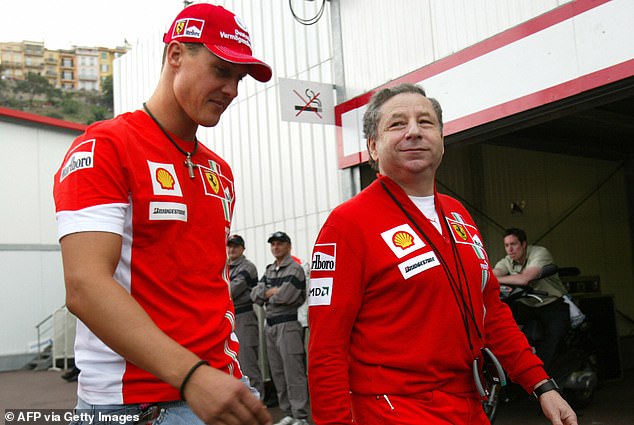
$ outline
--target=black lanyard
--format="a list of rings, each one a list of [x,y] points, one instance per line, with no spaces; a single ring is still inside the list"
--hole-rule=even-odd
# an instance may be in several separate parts
[[[474,326],[481,346],[482,344],[482,336],[475,318],[472,299],[470,292],[466,286],[467,277],[457,247],[445,218],[441,207],[439,206],[441,214],[441,226],[444,226],[451,243],[453,259],[456,266],[456,276],[453,275],[448,264],[444,259],[440,251],[434,244],[413,218],[406,210],[387,187],[383,181],[379,182],[390,197],[416,229],[421,236],[432,249],[440,261],[449,282],[453,295],[458,307],[471,351],[473,354],[474,350],[471,338],[471,332],[469,324],[469,318]],[[465,296],[465,287],[467,292],[468,302]]]

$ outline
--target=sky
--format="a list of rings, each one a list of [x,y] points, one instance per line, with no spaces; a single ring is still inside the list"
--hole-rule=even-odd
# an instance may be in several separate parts
[[[73,46],[102,47],[112,48],[123,45],[125,38],[134,47],[137,41],[146,39],[167,29],[173,19],[183,7],[183,0],[0,0],[0,41],[5,42],[16,41],[43,41],[47,49],[67,49]]]

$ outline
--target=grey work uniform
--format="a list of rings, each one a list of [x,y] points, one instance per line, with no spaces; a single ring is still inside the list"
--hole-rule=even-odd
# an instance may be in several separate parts
[[[258,281],[256,266],[242,255],[229,264],[231,297],[233,301],[236,319],[235,332],[240,343],[240,349],[238,355],[238,360],[243,373],[248,377],[251,384],[259,393],[261,400],[264,396],[264,388],[261,370],[258,363],[259,341],[259,329],[257,316],[253,309],[253,302],[250,295],[252,288],[256,286]]]
[[[266,310],[266,323],[267,351],[272,377],[277,390],[279,406],[284,413],[298,419],[303,419],[307,417],[308,396],[303,337],[303,329],[297,318],[297,310],[307,298],[305,288],[306,282],[303,268],[288,255],[278,266],[274,263],[267,266],[265,273],[256,287],[252,290],[251,297],[253,301],[260,305],[264,305]],[[265,299],[265,292],[272,287],[279,287],[280,291],[269,298]]]

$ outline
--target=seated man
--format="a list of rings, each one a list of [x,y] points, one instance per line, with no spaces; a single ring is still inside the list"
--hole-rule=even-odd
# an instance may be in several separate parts
[[[493,271],[501,285],[507,284],[516,285],[530,285],[536,290],[548,293],[548,296],[540,296],[542,301],[532,297],[522,298],[512,307],[514,317],[519,325],[523,325],[532,320],[537,320],[543,332],[542,340],[536,349],[536,353],[544,363],[546,371],[552,376],[552,368],[555,357],[561,348],[565,336],[570,328],[570,319],[569,308],[562,297],[568,292],[557,274],[534,281],[538,277],[543,266],[554,263],[553,257],[546,248],[527,244],[526,234],[522,229],[512,228],[506,230],[504,236],[504,245],[507,255],[497,263]]]

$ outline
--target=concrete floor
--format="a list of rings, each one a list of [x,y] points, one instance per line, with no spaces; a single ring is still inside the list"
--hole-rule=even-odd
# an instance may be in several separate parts
[[[5,424],[4,409],[71,409],[75,406],[76,394],[76,383],[68,383],[61,378],[62,372],[53,371],[34,372],[30,371],[0,372],[0,407],[3,411],[0,420],[0,424]],[[580,425],[634,425],[634,369],[628,369],[622,379],[607,382],[597,391],[593,404],[578,413]],[[535,401],[527,397],[501,406],[495,425],[539,425],[548,423],[538,410],[538,406]],[[276,421],[282,418],[279,409],[274,408],[269,410]]]

